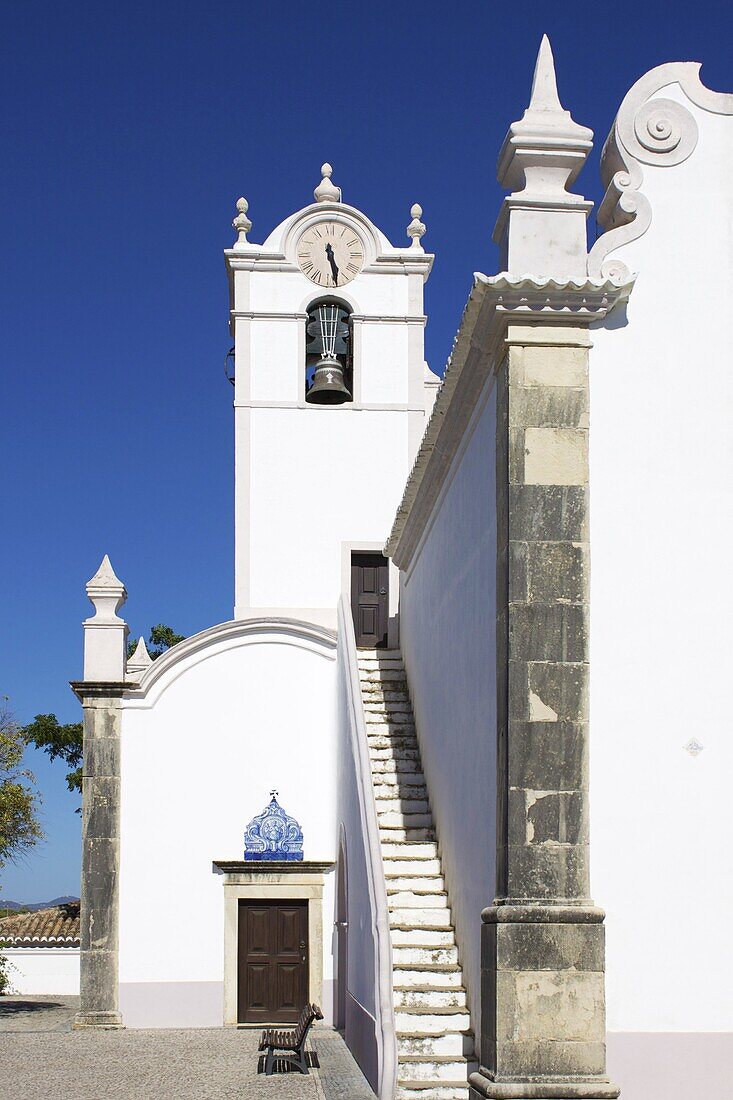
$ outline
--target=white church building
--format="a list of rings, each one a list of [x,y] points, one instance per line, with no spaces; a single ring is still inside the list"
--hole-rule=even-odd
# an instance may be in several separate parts
[[[442,381],[424,362],[424,288],[433,264],[419,206],[413,206],[405,244],[392,244],[366,214],[348,204],[325,164],[313,200],[253,244],[246,200],[237,202],[237,241],[226,251],[233,357],[236,552],[233,615],[151,660],[142,641],[126,659],[125,589],[106,557],[86,589],[95,611],[84,623],[84,674],[73,686],[85,709],[80,1027],[208,1027],[289,1023],[310,1000],[339,1028],[380,1100],[594,1099],[681,1100],[729,1096],[733,1014],[730,937],[733,920],[728,804],[733,757],[729,733],[731,585],[725,582],[731,516],[733,381],[728,338],[733,298],[733,97],[705,89],[695,63],[664,64],[641,77],[624,98],[603,151],[599,235],[589,251],[587,225],[592,206],[574,189],[594,136],[560,105],[550,45],[541,45],[528,108],[510,127],[497,166],[507,193],[495,224],[501,272],[476,275]]]

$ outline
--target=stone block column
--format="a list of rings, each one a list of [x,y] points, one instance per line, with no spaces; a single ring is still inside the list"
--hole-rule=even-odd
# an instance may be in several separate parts
[[[125,663],[127,626],[116,613],[127,596],[106,555],[100,568],[87,586],[87,593],[95,608],[95,615],[85,622],[84,680],[71,685],[82,704],[84,713],[84,732],[82,820],[80,1007],[73,1024],[74,1028],[118,1028],[122,1026],[118,996],[120,824],[120,746],[121,700],[125,687]]]
[[[588,529],[588,329],[528,323],[507,326],[506,354],[497,375],[497,629],[498,747],[497,900],[482,913],[482,1066],[472,1079],[472,1098],[616,1097],[619,1091],[605,1076],[604,914],[590,900],[588,816],[588,625],[589,538]]]

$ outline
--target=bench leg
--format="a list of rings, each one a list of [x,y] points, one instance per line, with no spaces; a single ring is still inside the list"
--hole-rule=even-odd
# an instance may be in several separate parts
[[[303,1047],[294,1060],[297,1067],[302,1074],[308,1075],[309,1071],[307,1061],[305,1046]]]
[[[267,1053],[266,1060],[265,1073],[269,1076],[273,1074],[274,1066],[274,1059],[275,1057],[273,1048],[269,1046]]]

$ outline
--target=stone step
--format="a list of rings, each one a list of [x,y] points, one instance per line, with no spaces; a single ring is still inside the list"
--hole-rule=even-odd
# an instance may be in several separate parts
[[[456,940],[450,928],[392,928],[392,943],[394,950],[394,962],[396,967],[398,960],[404,959],[406,965],[417,959],[427,966],[444,963],[458,963],[458,955],[445,956],[437,955],[431,960],[429,952],[456,952]],[[426,953],[413,956],[408,954],[398,956],[396,952],[415,952]]]
[[[417,861],[424,860],[437,861],[439,866],[437,845],[434,841],[424,843],[407,841],[394,844],[382,843],[382,855],[384,860],[404,860]]]
[[[357,650],[359,663],[375,658],[379,660],[389,660],[402,661],[402,649],[375,649],[369,646],[365,646]]]
[[[399,715],[388,716],[383,713],[370,712],[365,714],[365,722],[367,735],[384,734],[391,736],[395,734],[415,734],[415,727],[411,712]]]
[[[446,1012],[450,1013],[466,1008],[466,996],[465,989],[451,990],[403,990],[394,988],[393,1001],[396,1009],[401,1008],[410,1010],[421,1009],[438,1014]]]
[[[383,860],[385,873],[389,887],[391,879],[416,878],[433,875],[440,876],[441,872],[441,864],[439,859],[415,858],[403,859],[386,857],[383,851]]]
[[[363,695],[364,709],[364,713],[369,723],[369,715],[374,713],[397,714],[408,714],[412,719],[413,713],[413,708],[410,700],[387,700],[387,698],[373,698],[369,695]]]
[[[468,1033],[470,1029],[470,1020],[467,1012],[435,1013],[432,1009],[425,1011],[418,1011],[401,1007],[395,1009],[395,1026],[397,1034],[405,1036],[425,1037],[429,1035],[456,1033]]]
[[[386,810],[382,811],[378,810],[378,824],[381,829],[401,829],[407,833],[416,829],[427,829],[432,830],[433,824],[431,813],[403,813],[399,811]]]
[[[388,887],[387,896],[389,909],[415,908],[430,909],[444,909],[449,913],[446,892],[422,893],[410,891],[391,892]]]
[[[435,833],[432,827],[401,827],[385,825],[381,819],[379,823],[380,831],[380,843],[390,845],[401,843],[411,843],[427,841],[435,842]]]
[[[389,788],[385,797],[375,793],[375,802],[378,815],[399,813],[403,815],[425,815],[430,816],[429,804],[426,798],[402,798],[399,793],[399,788]]]
[[[397,734],[387,735],[381,732],[371,733],[367,731],[368,749],[371,759],[384,759],[396,752],[403,752],[419,760],[420,754],[416,736],[408,732],[401,732]]]
[[[451,916],[449,910],[444,906],[440,908],[424,907],[406,907],[389,910],[389,920],[390,928],[415,929],[452,929]]]
[[[427,1083],[406,1082],[398,1077],[398,1083],[394,1096],[394,1100],[469,1100],[469,1088],[467,1083],[455,1085],[444,1082],[438,1084],[426,1082]]]
[[[457,1032],[420,1037],[397,1035],[398,1055],[400,1059],[406,1055],[442,1056],[457,1055],[471,1058],[474,1052],[473,1037]]]
[[[381,803],[392,801],[402,805],[406,800],[410,802],[418,801],[428,808],[424,783],[420,781],[412,782],[407,779],[393,782],[384,782],[375,778],[373,785],[375,798]]]
[[[462,1081],[465,1087],[468,1083],[468,1074],[476,1068],[476,1063],[463,1056],[442,1056],[438,1055],[427,1058],[417,1055],[405,1055],[399,1059],[399,1080],[406,1082],[428,1082],[432,1083],[445,1082],[452,1084]]]
[[[458,950],[452,932],[435,931],[431,933],[427,928],[408,930],[404,928],[394,928],[392,935],[392,963],[395,969],[404,969],[408,967],[414,967],[424,970],[446,970],[458,966]],[[396,944],[394,937],[399,933],[403,935],[416,935],[419,931],[419,938],[424,938],[431,934],[449,936],[454,943],[436,946],[409,941],[403,944]]]
[[[442,876],[436,874],[424,876],[397,876],[387,875],[385,870],[386,885],[388,893],[408,892],[415,894],[431,894],[436,893],[446,897],[445,885]]]
[[[361,666],[359,670],[360,683],[380,683],[384,684],[393,683],[397,683],[402,684],[406,683],[406,675],[404,669],[400,667],[394,662],[384,662],[376,666],[369,667]]]
[[[401,773],[414,774],[416,767],[419,767],[419,761],[406,756],[407,757],[392,757],[388,759],[373,760],[371,763],[371,770],[373,775],[392,775]]]
[[[393,972],[393,989],[398,990],[464,990],[461,968],[456,967],[449,970],[426,970],[395,968]]]

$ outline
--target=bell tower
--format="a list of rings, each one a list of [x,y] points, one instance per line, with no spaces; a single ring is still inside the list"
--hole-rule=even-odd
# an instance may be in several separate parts
[[[234,223],[239,239],[225,254],[230,290],[230,323],[234,346],[235,478],[235,618],[288,616],[335,627],[337,602],[348,574],[350,552],[382,549],[417,451],[439,380],[425,366],[423,289],[434,260],[421,246],[425,231],[420,206],[412,206],[408,247],[394,247],[364,213],[344,203],[326,163],[313,202],[284,220],[261,245],[249,242],[248,202],[240,198]]]

